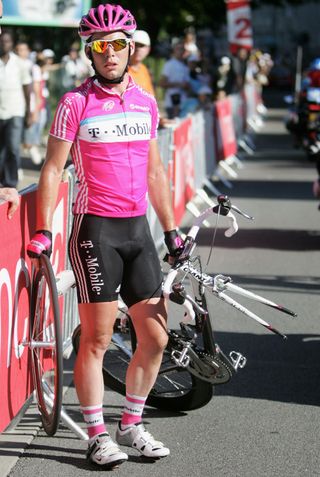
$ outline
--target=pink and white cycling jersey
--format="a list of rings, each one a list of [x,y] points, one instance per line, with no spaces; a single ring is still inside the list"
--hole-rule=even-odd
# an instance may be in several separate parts
[[[70,153],[79,182],[79,189],[73,210],[74,214],[87,213],[110,217],[133,217],[145,214],[147,206],[147,173],[149,141],[156,137],[159,117],[155,98],[144,91],[130,79],[127,89],[122,95],[110,91],[91,77],[79,87],[65,94],[59,102],[50,131],[51,136],[73,143]]]

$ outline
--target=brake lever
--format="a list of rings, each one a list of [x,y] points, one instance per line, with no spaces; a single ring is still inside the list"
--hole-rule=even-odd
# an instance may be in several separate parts
[[[246,213],[241,210],[236,206],[232,204],[231,207],[232,211],[233,210],[244,217],[250,220],[254,220],[254,217],[249,215],[249,214]]]
[[[226,195],[220,194],[217,198],[218,203],[224,210],[223,212],[222,210],[222,215],[227,215],[229,210],[231,209],[237,212],[237,213],[250,220],[254,220],[254,217],[253,217],[239,209],[238,207],[232,204],[230,198]]]

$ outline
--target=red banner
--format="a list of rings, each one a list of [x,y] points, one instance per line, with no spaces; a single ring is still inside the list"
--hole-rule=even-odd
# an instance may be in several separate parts
[[[29,305],[31,266],[30,260],[26,255],[25,248],[35,231],[36,209],[36,191],[22,195],[20,206],[12,219],[7,220],[7,203],[0,205],[0,222],[2,230],[0,237],[0,380],[1,384],[0,395],[1,408],[0,417],[0,433],[4,430],[19,411],[32,391],[31,362],[30,351],[20,343],[29,338]],[[55,274],[65,268],[67,232],[66,228],[68,207],[68,183],[61,183],[58,200],[53,219],[53,252],[51,260]]]
[[[228,36],[229,45],[231,53],[235,54],[239,48],[244,48],[251,50],[253,46],[253,39],[251,17],[250,0],[225,0],[227,5],[227,14]]]
[[[194,178],[194,160],[192,142],[192,122],[191,118],[187,118],[174,130],[174,152],[173,175],[173,201],[176,224],[179,225],[184,215],[187,202],[191,200],[195,193]]]
[[[237,150],[237,143],[235,134],[234,125],[232,114],[232,104],[230,98],[226,98],[215,102],[215,132],[216,156],[219,161],[227,158],[231,156],[236,154]]]

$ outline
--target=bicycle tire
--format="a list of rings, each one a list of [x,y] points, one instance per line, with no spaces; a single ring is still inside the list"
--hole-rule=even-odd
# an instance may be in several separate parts
[[[200,379],[193,375],[186,369],[173,364],[171,357],[172,346],[171,348],[170,338],[168,345],[164,353],[162,362],[158,376],[154,386],[149,394],[146,404],[153,407],[164,410],[177,412],[194,410],[205,406],[211,399],[213,395],[214,389],[211,384]],[[126,372],[131,356],[136,344],[136,338],[131,320],[129,320],[129,325],[127,333],[114,333],[111,344],[105,354],[103,365],[103,377],[105,386],[106,386],[124,396],[126,392],[125,382]],[[73,347],[77,353],[81,331],[80,324],[73,333]]]
[[[36,392],[37,402],[44,430],[50,436],[55,434],[59,426],[62,403],[63,379],[63,357],[60,314],[59,304],[55,278],[49,258],[43,254],[39,257],[39,268],[36,273],[33,281],[31,293],[30,320],[31,325],[30,332],[30,342],[32,362],[32,371],[34,386]]]

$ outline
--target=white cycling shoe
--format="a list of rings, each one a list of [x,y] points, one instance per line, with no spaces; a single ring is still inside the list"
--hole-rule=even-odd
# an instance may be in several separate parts
[[[125,429],[121,429],[121,425],[119,422],[116,434],[116,442],[120,445],[131,447],[139,451],[143,456],[153,458],[159,458],[168,456],[170,454],[170,450],[160,441],[156,441],[152,435],[147,431],[142,423],[137,424]]]
[[[119,465],[128,460],[128,455],[120,450],[118,446],[112,439],[108,433],[102,433],[95,437],[88,447],[86,454],[87,460],[92,463],[106,469],[110,469]]]

